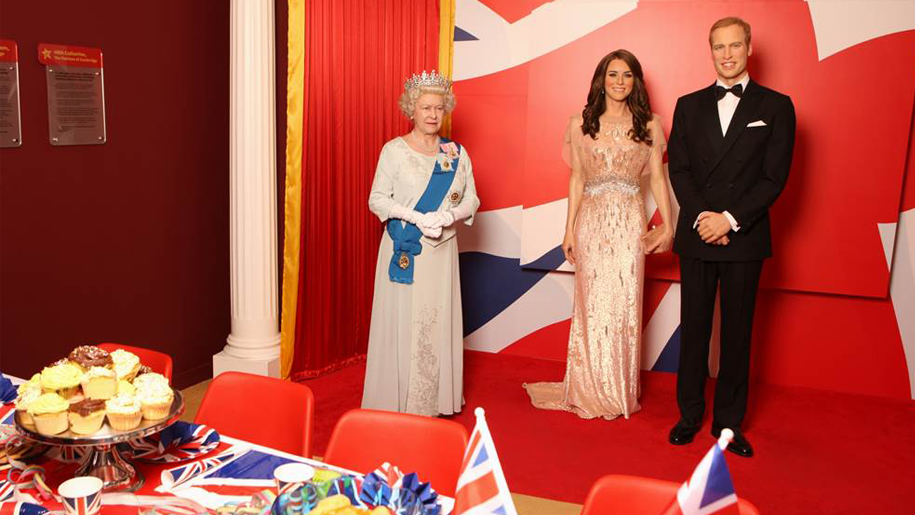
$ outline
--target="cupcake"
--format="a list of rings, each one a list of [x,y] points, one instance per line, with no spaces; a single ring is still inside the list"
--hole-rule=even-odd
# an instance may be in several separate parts
[[[48,366],[41,371],[40,381],[42,389],[46,393],[50,393],[55,392],[65,399],[72,397],[78,393],[83,374],[82,370],[78,365],[68,362]]]
[[[136,389],[141,390],[148,386],[155,384],[163,384],[168,386],[168,379],[163,376],[162,374],[152,372],[140,375],[139,375],[131,382]]]
[[[116,379],[115,373],[112,369],[97,366],[91,368],[84,374],[81,382],[83,394],[87,399],[100,399],[105,400],[114,396],[117,392],[118,382]]]
[[[108,421],[112,428],[116,430],[130,430],[136,428],[142,419],[141,403],[135,396],[121,393],[105,402]]]
[[[87,371],[94,367],[98,367],[113,368],[113,361],[111,355],[106,351],[96,346],[88,345],[83,345],[72,350],[67,358],[78,365],[85,371]]]
[[[136,396],[140,400],[143,417],[148,420],[158,420],[166,418],[169,414],[174,395],[172,389],[166,384],[159,382],[147,384],[137,390]]]
[[[140,367],[140,362],[138,357],[134,354],[122,349],[116,349],[110,353],[113,362],[116,375],[118,380],[124,379],[130,381],[135,377]]]
[[[28,411],[38,432],[44,435],[55,435],[63,432],[67,430],[69,426],[67,415],[67,411],[70,405],[68,401],[56,393],[44,393],[29,404]]]
[[[83,435],[92,434],[99,430],[105,418],[106,410],[105,412],[106,403],[104,400],[94,399],[86,399],[69,406],[68,417],[71,432]]]
[[[117,395],[124,394],[131,395],[131,396],[135,395],[136,390],[135,386],[128,381],[122,379],[118,381],[117,386]]]
[[[22,388],[30,383],[25,383],[18,388],[18,395],[15,401],[15,408],[18,414],[20,422],[25,425],[33,426],[34,422],[28,412],[29,405],[35,400],[42,395],[42,390],[39,384],[33,383],[29,388]]]

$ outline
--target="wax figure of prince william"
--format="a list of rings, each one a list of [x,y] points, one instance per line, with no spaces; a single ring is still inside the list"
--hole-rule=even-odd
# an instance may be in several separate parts
[[[717,438],[724,427],[734,430],[736,436],[727,449],[743,457],[753,456],[753,448],[741,430],[747,404],[750,361],[750,344],[755,301],[763,260],[772,255],[768,210],[785,186],[791,164],[795,133],[795,112],[790,98],[750,80],[746,62],[752,51],[750,25],[738,18],[725,18],[712,25],[709,37],[712,57],[718,77],[716,84],[681,97],[676,105],[668,151],[670,177],[680,208],[674,251],[680,256],[681,288],[681,343],[676,396],[681,417],[668,436],[673,445],[690,444],[702,424],[705,408],[704,387],[708,371],[708,356],[716,293],[720,286],[721,325],[719,370],[713,406],[712,433]]]

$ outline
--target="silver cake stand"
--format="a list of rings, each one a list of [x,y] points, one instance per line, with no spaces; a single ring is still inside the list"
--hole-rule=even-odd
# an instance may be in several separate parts
[[[52,436],[42,435],[32,426],[23,425],[20,421],[18,411],[15,417],[15,425],[19,434],[25,438],[41,443],[60,446],[84,446],[90,448],[76,472],[76,476],[96,476],[104,481],[103,490],[107,492],[132,492],[140,488],[144,482],[144,478],[129,461],[121,456],[116,444],[158,433],[176,422],[184,411],[185,407],[183,396],[179,391],[173,389],[174,397],[169,414],[166,418],[156,421],[142,420],[139,426],[131,430],[123,431],[114,430],[105,421],[99,431],[91,435],[81,435],[68,431]]]

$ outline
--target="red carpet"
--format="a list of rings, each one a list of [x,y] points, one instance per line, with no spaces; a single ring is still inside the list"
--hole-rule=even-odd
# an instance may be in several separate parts
[[[915,512],[915,403],[910,402],[813,390],[761,385],[752,390],[750,414],[744,428],[758,455],[747,460],[728,454],[728,462],[738,495],[749,499],[765,514],[859,514],[864,513],[907,514]],[[472,429],[474,406],[484,407],[511,491],[581,504],[591,484],[603,474],[620,473],[653,477],[680,482],[687,478],[714,440],[708,433],[710,420],[692,445],[677,448],[666,443],[668,429],[677,421],[674,374],[643,372],[641,411],[628,420],[583,420],[570,413],[537,410],[531,407],[521,383],[562,379],[565,363],[514,356],[467,352],[465,364],[465,411],[453,418]],[[334,424],[343,412],[360,405],[364,363],[306,382],[314,391],[317,400],[315,453],[322,456]]]

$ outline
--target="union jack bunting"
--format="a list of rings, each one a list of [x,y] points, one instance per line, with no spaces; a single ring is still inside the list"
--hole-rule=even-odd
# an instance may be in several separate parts
[[[87,496],[74,498],[63,496],[61,500],[67,512],[76,515],[91,515],[99,512],[101,504],[101,490]]]
[[[169,489],[173,489],[196,477],[210,473],[227,464],[246,453],[250,449],[237,447],[233,447],[219,455],[165,470],[161,474],[161,481],[163,486]]]
[[[663,515],[738,515],[737,497],[723,452],[733,437],[733,432],[729,429],[724,429],[718,441],[703,458],[688,481],[681,485],[674,500]]]
[[[148,461],[162,463],[171,463],[194,459],[211,451],[217,447],[221,438],[215,430],[204,425],[200,425],[183,422],[177,422],[159,433],[144,438],[140,438],[127,442],[131,456],[135,459],[142,459]]]
[[[496,451],[493,441],[486,422],[483,408],[475,408],[476,424],[463,460],[462,469],[456,488],[455,505],[452,515],[517,515]]]

